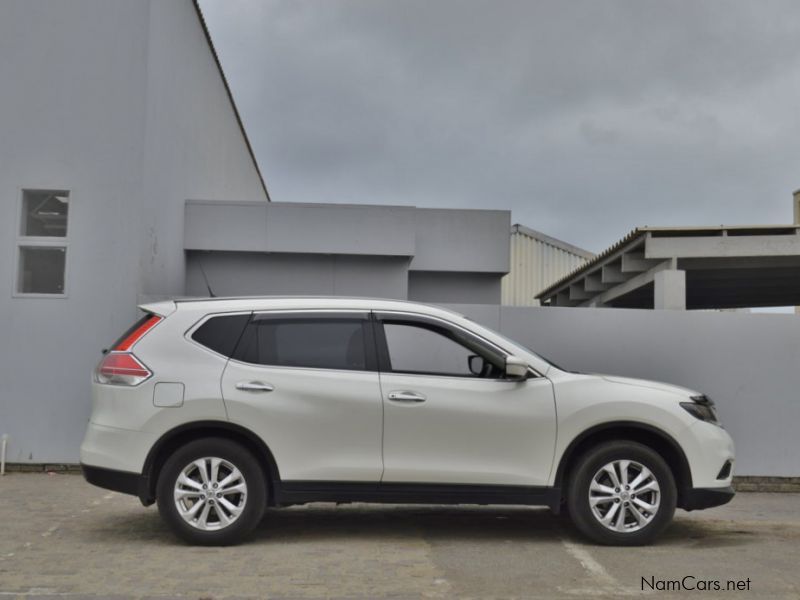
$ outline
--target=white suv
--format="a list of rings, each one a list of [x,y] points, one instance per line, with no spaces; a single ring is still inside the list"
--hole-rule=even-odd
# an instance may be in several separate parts
[[[733,443],[717,420],[712,401],[694,391],[654,382],[565,371],[520,345],[451,311],[402,301],[335,298],[217,298],[169,301],[140,306],[146,315],[107,352],[95,371],[92,413],[80,454],[85,477],[92,484],[138,496],[145,506],[157,501],[160,513],[178,536],[196,545],[237,543],[260,522],[266,507],[317,502],[449,503],[543,505],[557,512],[566,508],[578,529],[597,543],[628,545],[648,543],[671,521],[676,507],[692,510],[724,504],[732,498]]]

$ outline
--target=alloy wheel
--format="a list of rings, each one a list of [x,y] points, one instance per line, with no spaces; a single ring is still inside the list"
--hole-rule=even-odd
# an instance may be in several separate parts
[[[658,481],[652,472],[641,463],[630,460],[614,460],[601,467],[592,478],[589,488],[588,499],[592,514],[605,528],[618,533],[627,533],[637,531],[647,526],[657,514],[661,499],[661,489]]]
[[[247,484],[241,471],[229,461],[216,457],[205,457],[193,461],[182,469],[175,482],[173,496],[178,513],[185,522],[197,529],[204,531],[213,531],[223,529],[229,526],[239,518],[247,503]]]

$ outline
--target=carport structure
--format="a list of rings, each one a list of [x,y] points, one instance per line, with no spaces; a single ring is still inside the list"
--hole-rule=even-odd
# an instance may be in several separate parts
[[[800,225],[763,225],[757,226],[677,227],[644,227],[636,229],[592,260],[539,293],[537,297],[543,305],[575,307],[600,307],[670,309],[705,309],[800,305]]]

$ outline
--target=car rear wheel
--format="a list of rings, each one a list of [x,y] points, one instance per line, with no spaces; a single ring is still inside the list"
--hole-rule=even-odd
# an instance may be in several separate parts
[[[161,471],[157,486],[157,501],[160,514],[180,538],[192,544],[207,545],[228,545],[240,542],[261,521],[266,505],[266,482],[261,468],[254,456],[245,448],[230,440],[219,438],[206,438],[191,442],[180,448],[168,458]]]
[[[662,457],[652,449],[642,444],[629,441],[613,441],[596,446],[579,458],[572,472],[567,495],[569,512],[576,527],[593,541],[609,545],[641,545],[649,543],[671,522],[676,507],[677,493],[673,475]]]

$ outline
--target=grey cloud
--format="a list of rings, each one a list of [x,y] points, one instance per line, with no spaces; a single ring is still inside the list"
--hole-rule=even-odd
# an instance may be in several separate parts
[[[315,1],[311,0],[231,1],[204,0],[201,4],[274,199],[284,201],[410,203],[427,206],[512,208],[514,220],[598,251],[636,225],[784,222],[791,218],[790,193],[800,182],[800,7],[794,2],[620,0],[555,2],[447,0]]]

